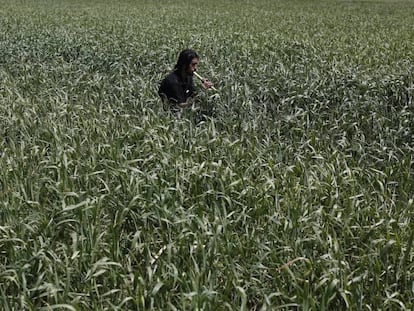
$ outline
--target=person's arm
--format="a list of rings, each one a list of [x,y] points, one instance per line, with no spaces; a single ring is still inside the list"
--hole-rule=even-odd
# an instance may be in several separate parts
[[[187,108],[193,105],[194,99],[192,96],[190,97],[188,97],[186,101],[179,103],[175,104],[179,107],[182,108]]]
[[[185,102],[177,104],[178,107],[182,108],[186,108],[191,106],[193,104],[188,100]]]

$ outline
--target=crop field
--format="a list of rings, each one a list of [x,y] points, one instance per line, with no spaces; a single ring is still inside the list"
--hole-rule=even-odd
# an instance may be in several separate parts
[[[410,0],[282,0],[126,1],[0,0],[0,310],[387,310],[413,310],[414,306],[414,95],[414,2]],[[203,91],[197,81],[198,101],[177,120],[164,110],[157,93],[160,80],[173,68],[181,49],[194,48],[200,56],[199,73],[211,79],[218,91]]]

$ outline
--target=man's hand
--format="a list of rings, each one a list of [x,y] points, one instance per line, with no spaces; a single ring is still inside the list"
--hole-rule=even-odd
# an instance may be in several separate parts
[[[202,82],[202,85],[203,89],[209,89],[213,87],[213,85],[211,81],[207,79],[204,79],[200,82]]]
[[[213,85],[209,80],[204,78],[201,76],[195,71],[193,71],[193,75],[194,75],[201,80],[203,89],[212,89],[216,91],[217,91]]]

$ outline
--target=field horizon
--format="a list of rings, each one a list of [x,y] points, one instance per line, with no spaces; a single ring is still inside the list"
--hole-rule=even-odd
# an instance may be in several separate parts
[[[413,223],[414,177],[414,2],[401,0],[271,1],[127,1],[0,1],[0,303],[2,310],[408,310],[414,309]],[[173,118],[161,105],[156,91],[162,78],[172,70],[181,49],[194,48],[200,56],[199,74],[211,79],[218,91],[203,91],[197,80],[198,102],[179,119]]]

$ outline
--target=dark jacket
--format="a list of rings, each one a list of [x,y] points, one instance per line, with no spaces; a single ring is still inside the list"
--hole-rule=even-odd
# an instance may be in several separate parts
[[[158,92],[159,96],[163,99],[168,99],[169,102],[173,104],[177,104],[186,102],[188,98],[193,96],[195,92],[193,81],[193,77],[187,74],[183,81],[183,79],[179,73],[175,71],[173,71],[162,80]]]

